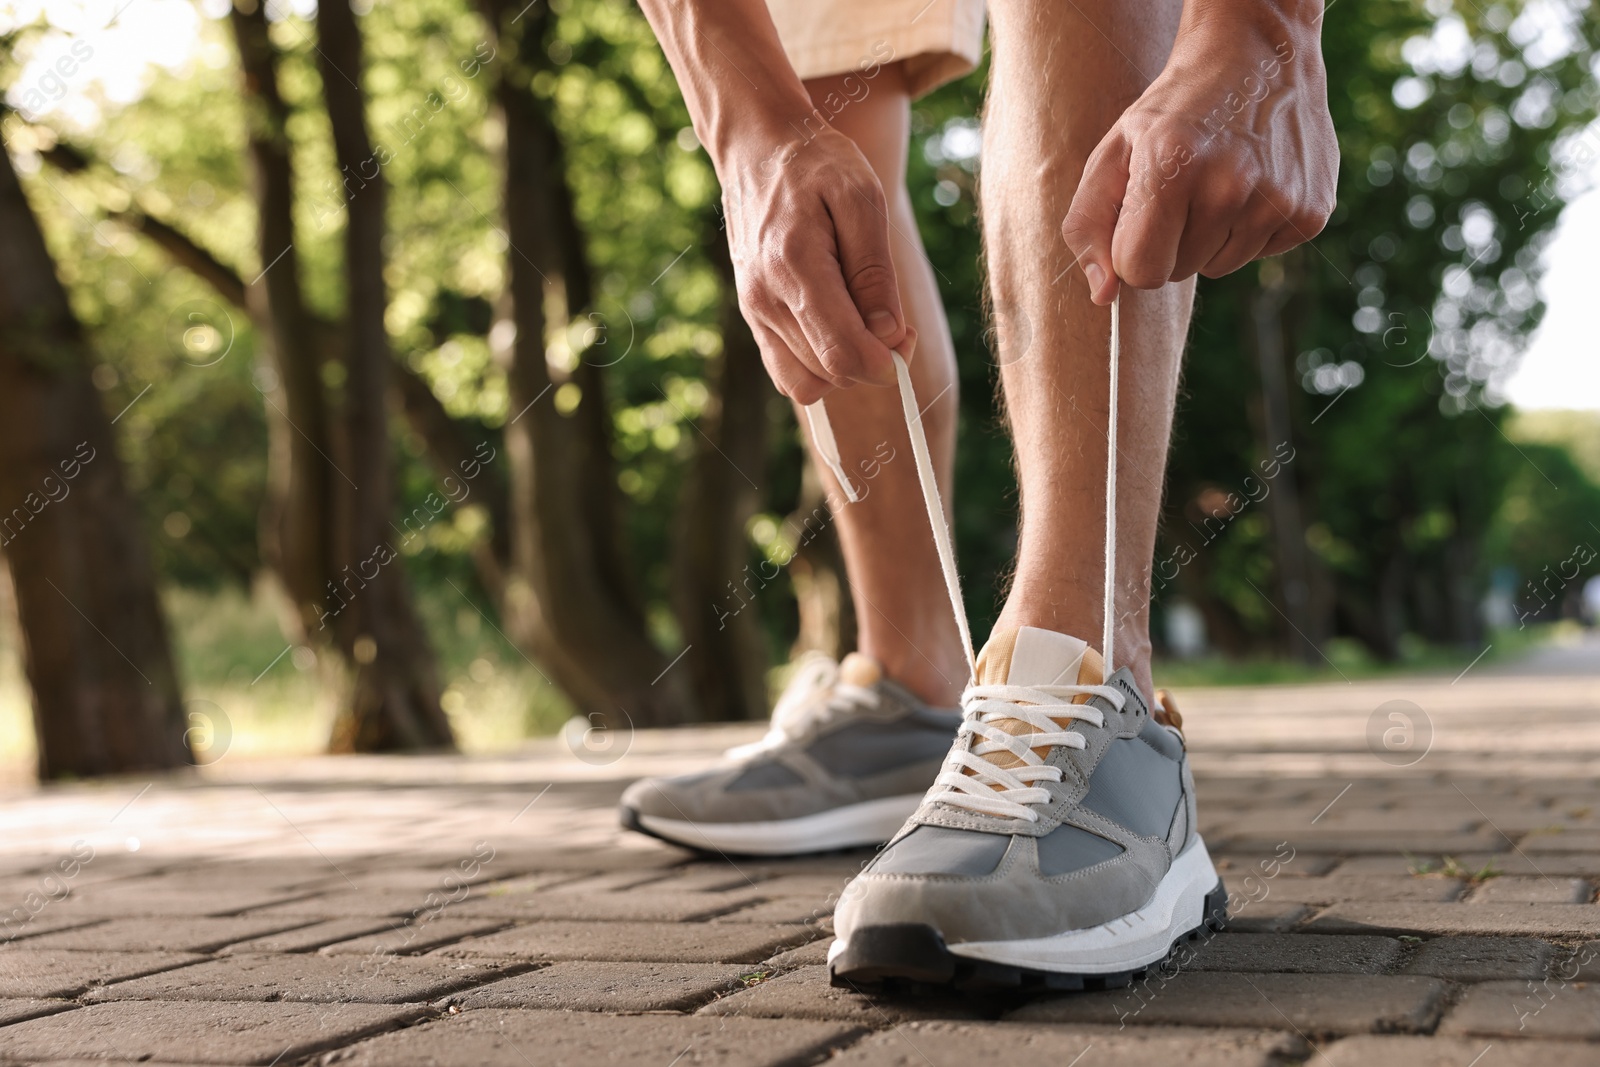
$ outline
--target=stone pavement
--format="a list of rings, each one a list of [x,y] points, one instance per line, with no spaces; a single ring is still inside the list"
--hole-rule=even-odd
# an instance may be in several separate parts
[[[1493,1067],[1600,1064],[1600,658],[1591,646],[1576,668],[1534,676],[1480,669],[1450,677],[1180,693],[1200,785],[1202,827],[1232,891],[1233,925],[1128,989],[1052,996],[998,993],[873,999],[828,988],[824,966],[831,900],[865,854],[787,861],[699,858],[616,829],[611,805],[632,777],[694,766],[758,729],[730,727],[543,741],[512,758],[323,758],[268,763],[225,757],[190,776],[12,791],[0,804],[0,1063],[468,1065],[910,1065],[1292,1064]]]

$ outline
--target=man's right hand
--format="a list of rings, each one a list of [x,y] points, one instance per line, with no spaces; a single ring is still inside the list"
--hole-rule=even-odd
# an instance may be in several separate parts
[[[890,349],[910,350],[911,334],[902,311],[891,254],[885,196],[872,169],[854,142],[826,125],[812,140],[804,141],[793,135],[748,140],[724,172],[724,207],[740,305],[760,347],[766,367],[778,390],[799,404],[812,404],[831,391],[860,383],[891,386],[896,380]]]

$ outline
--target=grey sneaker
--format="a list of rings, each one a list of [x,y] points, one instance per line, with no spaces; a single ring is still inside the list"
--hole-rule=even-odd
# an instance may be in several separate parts
[[[730,750],[724,765],[702,773],[640,780],[623,793],[620,819],[625,827],[693,848],[756,855],[787,855],[882,844],[906,821],[939,773],[943,757],[963,718],[959,709],[931,708],[885,677],[874,659],[852,652],[841,664],[819,655],[804,659],[775,707],[768,733],[758,742]]]
[[[1123,985],[1144,967],[1164,959],[1177,941],[1225,921],[1226,894],[1195,826],[1194,786],[1174,714],[1153,715],[1125,669],[1102,684],[1102,658],[1080,640],[1042,629],[1025,628],[993,635],[978,665],[978,681],[964,696],[965,719],[939,778],[909,822],[845,890],[835,913],[836,938],[828,959],[835,986],[877,986],[888,980],[967,986],[1037,984],[1059,989]]]

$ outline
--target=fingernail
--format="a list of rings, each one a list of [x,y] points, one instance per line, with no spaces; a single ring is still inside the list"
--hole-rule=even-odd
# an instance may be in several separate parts
[[[873,335],[881,340],[891,336],[898,330],[898,324],[893,315],[885,311],[878,311],[869,315],[866,320],[866,324]]]
[[[1092,294],[1100,289],[1105,279],[1105,272],[1099,264],[1091,262],[1085,266],[1084,271]]]

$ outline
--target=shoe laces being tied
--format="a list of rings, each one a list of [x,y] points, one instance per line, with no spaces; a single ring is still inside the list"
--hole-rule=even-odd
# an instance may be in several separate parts
[[[1120,294],[1111,302],[1110,317],[1103,604],[1102,663],[1082,665],[1076,684],[1010,685],[980,673],[965,613],[953,547],[908,366],[901,352],[892,352],[901,401],[920,484],[944,580],[973,680],[962,696],[964,716],[955,745],[930,797],[975,811],[1033,822],[1040,817],[1034,806],[1050,801],[1050,791],[1037,783],[1062,781],[1062,769],[1044,763],[1053,747],[1085,748],[1086,738],[1067,727],[1075,720],[1104,726],[1104,713],[1083,703],[1098,695],[1120,711],[1126,699],[1119,690],[1098,683],[1113,673],[1118,405],[1120,350]],[[851,503],[859,499],[844,468],[823,401],[805,408],[817,451]],[[1085,679],[1091,666],[1100,667]]]
[[[1016,685],[998,682],[970,685],[961,697],[964,715],[956,743],[928,799],[994,816],[1036,822],[1040,817],[1036,806],[1051,803],[1052,793],[1041,784],[1063,781],[1063,768],[1045,762],[1053,748],[1084,749],[1088,740],[1070,726],[1079,721],[1104,727],[1104,712],[1085,703],[1092,697],[1102,697],[1120,711],[1127,697],[1112,686],[1084,683],[1099,676],[1097,657],[1086,650],[1077,683]],[[1004,671],[991,668],[985,675],[1004,677]]]
[[[842,665],[818,651],[802,657],[774,708],[767,733],[758,741],[730,748],[725,754],[728,758],[739,760],[776,750],[809,737],[826,724],[866,708],[876,708],[881,701],[877,690],[872,688],[880,672],[875,662],[857,653],[850,653]]]

